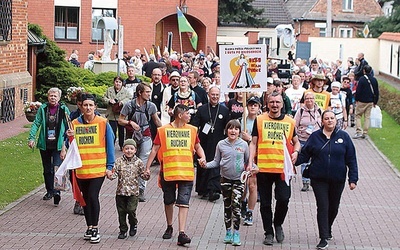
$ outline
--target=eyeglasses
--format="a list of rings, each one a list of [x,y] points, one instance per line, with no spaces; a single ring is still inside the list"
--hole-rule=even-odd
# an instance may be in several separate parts
[[[170,80],[173,81],[177,81],[178,83],[179,79],[175,78],[174,78]]]

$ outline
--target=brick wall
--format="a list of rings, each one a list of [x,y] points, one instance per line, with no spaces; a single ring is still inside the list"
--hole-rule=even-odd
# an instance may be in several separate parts
[[[27,0],[12,0],[12,41],[0,45],[0,61],[1,65],[0,70],[0,101],[3,102],[3,88],[15,88],[15,106],[14,108],[16,117],[23,115],[23,99],[21,99],[20,92],[21,89],[27,89],[30,94],[32,91],[31,83],[32,79],[30,75],[27,71],[27,55],[28,51],[27,38],[27,25],[28,7]]]
[[[361,13],[366,16],[378,16],[381,14],[383,14],[380,5],[374,0],[353,0],[353,11],[351,12],[346,12],[349,13],[356,13],[360,14]],[[327,7],[327,1],[325,0],[319,0],[312,10],[310,11],[313,12],[319,12],[326,13]],[[332,14],[333,18],[336,14],[343,13],[344,13],[342,9],[342,1],[338,1],[332,0]]]
[[[131,55],[137,47],[143,52],[144,47],[149,51],[152,45],[159,43],[156,40],[156,24],[161,22],[162,32],[162,43],[161,51],[167,42],[167,34],[170,30],[174,34],[173,43],[173,49],[180,52],[179,34],[177,30],[176,7],[179,3],[179,1],[152,0],[151,2],[139,0],[118,0],[117,16],[121,17],[121,21],[124,26],[124,50],[131,51]],[[218,1],[214,0],[205,0],[201,1],[187,1],[188,9],[187,18],[197,33],[199,38],[198,45],[198,50],[205,50],[209,45],[216,51],[217,17]],[[87,59],[88,52],[103,48],[103,44],[96,44],[96,42],[91,42],[91,13],[92,5],[91,1],[81,1],[80,26],[80,42],[58,42],[58,45],[66,51],[68,56],[74,48],[79,50],[79,62],[84,63]],[[28,8],[28,18],[29,22],[38,24],[43,27],[44,32],[49,38],[54,39],[54,1],[30,0]],[[189,40],[186,34],[182,32],[182,42],[184,51],[188,51],[192,50]],[[117,45],[113,46],[112,55],[117,52]],[[46,9],[46,16],[43,15],[43,9]]]

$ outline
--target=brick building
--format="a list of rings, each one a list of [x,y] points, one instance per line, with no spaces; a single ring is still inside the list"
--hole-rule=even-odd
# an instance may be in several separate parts
[[[28,21],[27,16],[28,11],[27,6],[27,0],[2,0],[0,3],[0,60],[1,64],[0,71],[0,90],[1,112],[1,122],[7,122],[12,120],[16,117],[23,115],[23,105],[32,95],[32,87],[31,89],[32,78],[28,71],[28,64],[27,53],[28,49],[27,34],[27,25]]]
[[[352,38],[357,36],[363,30],[365,23],[370,21],[379,16],[383,15],[383,12],[376,0],[331,0],[332,4],[332,37]],[[326,37],[327,19],[327,0],[286,0],[285,4],[294,22],[295,32],[299,35],[298,40],[301,41],[308,41],[308,37]]]
[[[198,35],[198,50],[206,51],[207,45],[215,50],[216,44],[218,1],[214,0],[193,1],[179,0],[154,0],[150,1],[134,0],[62,0],[51,0],[47,1],[37,0],[29,0],[28,13],[28,19],[30,23],[38,24],[42,27],[44,32],[49,38],[54,39],[61,48],[65,49],[68,55],[76,48],[79,52],[79,61],[84,62],[88,53],[103,48],[103,30],[96,29],[97,20],[102,16],[120,18],[121,23],[124,27],[124,50],[132,53],[136,48],[149,50],[153,44],[160,47],[162,51],[167,44],[168,32],[173,32],[172,49],[180,53],[180,43],[177,22],[176,7],[184,5],[187,9],[186,17]],[[194,51],[186,34],[182,33],[182,43],[183,51]],[[117,44],[113,46],[112,55],[118,52]],[[118,33],[113,33],[116,43]],[[46,14],[42,15],[45,8]]]

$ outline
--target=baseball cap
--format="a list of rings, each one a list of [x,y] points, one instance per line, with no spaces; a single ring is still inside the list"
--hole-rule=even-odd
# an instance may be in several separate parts
[[[261,101],[259,97],[255,96],[251,96],[248,100],[248,102],[247,100],[248,104],[252,103],[256,103],[261,105]]]
[[[339,82],[335,81],[331,83],[331,88],[335,87],[340,88],[341,88],[341,84]]]

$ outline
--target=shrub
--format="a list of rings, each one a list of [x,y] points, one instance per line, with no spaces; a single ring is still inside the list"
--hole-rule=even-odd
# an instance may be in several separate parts
[[[387,87],[386,89],[385,85],[380,84],[379,87],[380,94],[379,103],[378,103],[381,108],[382,109],[386,111],[399,125],[400,123],[400,92],[396,91],[390,91]]]

